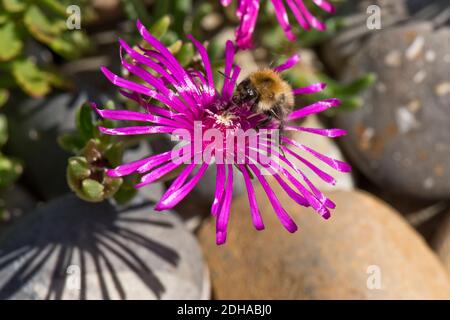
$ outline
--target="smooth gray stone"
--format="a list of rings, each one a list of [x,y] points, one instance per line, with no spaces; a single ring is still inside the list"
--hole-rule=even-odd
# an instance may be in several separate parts
[[[328,41],[324,42],[322,49],[322,55],[328,68],[339,76],[347,69],[348,63],[352,61],[354,55],[358,53],[365,44],[372,37],[380,33],[395,27],[411,23],[429,22],[435,29],[450,24],[450,4],[448,0],[358,0],[356,1],[345,1],[338,9],[337,15],[341,17],[344,27]],[[372,17],[379,17],[381,24],[380,29],[369,27],[373,21]],[[377,6],[379,9],[379,16],[373,11],[375,7],[369,8],[371,6]]]
[[[5,106],[8,117],[10,138],[6,147],[7,154],[14,155],[25,162],[25,170],[23,174],[23,179],[31,191],[44,199],[51,199],[69,191],[66,181],[66,172],[67,160],[70,154],[61,149],[57,142],[58,135],[64,131],[73,130],[75,126],[75,116],[77,108],[89,98],[84,94],[76,95],[64,93],[65,94],[55,94],[44,98],[19,100]]]
[[[450,109],[450,81],[449,77],[450,61],[450,28],[444,27],[434,31],[431,24],[423,22],[390,29],[373,36],[353,58],[344,76],[345,80],[353,78],[369,72],[377,73],[378,82],[364,93],[364,106],[351,112],[338,113],[335,125],[347,130],[349,134],[341,139],[342,145],[348,156],[365,175],[384,190],[425,199],[449,198],[450,194]]]
[[[204,299],[209,297],[209,279],[200,248],[194,236],[187,231],[177,215],[171,212],[157,213],[152,209],[152,205],[138,197],[131,206],[119,208],[107,202],[96,204],[84,202],[70,194],[55,200],[31,213],[4,234],[0,239],[0,299]]]

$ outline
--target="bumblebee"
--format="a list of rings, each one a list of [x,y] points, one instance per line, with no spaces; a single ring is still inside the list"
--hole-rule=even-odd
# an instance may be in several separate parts
[[[237,106],[244,105],[250,105],[253,112],[259,114],[263,114],[267,116],[265,120],[260,123],[258,127],[262,127],[270,123],[275,117],[280,123],[280,129],[282,128],[286,115],[292,111],[294,104],[294,97],[291,86],[287,82],[282,79],[278,73],[270,69],[263,69],[251,73],[248,77],[238,84],[231,101]]]

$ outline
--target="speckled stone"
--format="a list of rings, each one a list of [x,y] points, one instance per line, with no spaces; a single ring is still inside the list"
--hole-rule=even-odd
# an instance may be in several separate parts
[[[445,19],[450,19],[441,13],[448,8],[448,0],[356,0],[352,1],[344,1],[338,8],[338,15],[342,17],[344,27],[330,39],[322,44],[322,55],[328,67],[339,75],[347,69],[347,63],[352,61],[354,55],[358,53],[365,44],[367,39],[396,26],[423,21],[427,21],[438,27],[445,24]],[[374,25],[374,21],[379,18],[379,29]]]
[[[71,194],[57,199],[28,215],[5,233],[0,239],[0,299],[207,299],[210,295],[208,272],[202,256],[201,250],[194,236],[186,230],[183,224],[174,212],[156,213],[148,202],[138,198],[133,204],[127,207],[118,207],[106,202],[95,204],[83,202]]]
[[[338,205],[331,218],[327,222],[311,210],[294,205],[287,195],[278,191],[279,198],[299,225],[299,232],[291,234],[284,230],[258,186],[257,194],[266,229],[258,232],[252,226],[246,198],[242,196],[233,203],[227,243],[219,248],[215,244],[215,225],[212,219],[203,225],[198,235],[210,268],[214,298],[222,299],[450,299],[450,283],[443,266],[421,237],[390,207],[367,193],[358,191],[351,192],[343,191],[331,192],[327,194]]]
[[[429,23],[417,23],[401,27],[392,28],[374,35],[352,59],[344,78],[351,79],[368,72],[375,72],[378,77],[377,83],[365,93],[363,107],[355,111],[339,114],[336,118],[335,125],[348,130],[349,135],[340,139],[348,156],[366,176],[379,186],[395,193],[409,195],[426,199],[444,198],[450,196],[450,111],[450,52],[450,28],[442,28],[434,31]]]

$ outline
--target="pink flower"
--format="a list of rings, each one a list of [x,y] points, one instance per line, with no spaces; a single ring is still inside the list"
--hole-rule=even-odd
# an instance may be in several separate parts
[[[285,136],[280,137],[282,143],[281,149],[271,150],[271,157],[264,153],[272,141],[264,132],[270,129],[278,129],[279,123],[272,121],[264,127],[258,127],[266,120],[266,116],[253,113],[247,105],[236,105],[232,98],[240,70],[239,66],[233,64],[234,47],[231,41],[226,42],[224,77],[224,83],[220,92],[215,87],[212,68],[204,46],[192,36],[188,36],[198,50],[203,62],[203,71],[184,68],[161,42],[151,35],[138,20],[137,26],[141,35],[154,49],[136,51],[123,40],[119,40],[121,48],[131,59],[122,58],[123,67],[142,80],[144,84],[134,82],[121,77],[102,67],[103,73],[113,84],[121,88],[121,94],[139,103],[144,112],[99,109],[92,103],[93,107],[100,116],[107,119],[140,122],[146,125],[114,128],[98,127],[102,133],[112,135],[143,135],[159,133],[169,133],[182,139],[182,146],[175,151],[169,151],[121,165],[106,172],[113,177],[124,176],[134,173],[143,174],[137,188],[151,183],[177,168],[183,169],[155,206],[156,211],[174,208],[196,186],[209,166],[215,167],[217,173],[215,195],[211,208],[212,215],[216,217],[217,244],[225,243],[232,199],[233,178],[236,172],[243,175],[248,195],[249,204],[254,226],[258,230],[262,230],[264,226],[259,210],[252,182],[252,176],[261,183],[274,210],[284,227],[290,232],[296,232],[297,226],[283,207],[268,182],[263,171],[269,172],[294,201],[305,207],[311,206],[326,220],[330,215],[329,209],[335,208],[334,203],[312,184],[302,170],[307,169],[329,183],[334,184],[335,180],[300,154],[305,151],[338,171],[347,172],[351,170],[348,164],[321,154],[308,147]],[[289,122],[339,105],[339,99],[331,99],[317,102],[288,114],[285,129],[336,138],[345,134],[345,130],[309,128],[289,124]],[[322,90],[325,85],[318,83],[292,90],[294,94],[310,94]],[[249,141],[235,145],[241,131],[255,131],[256,145],[251,145]],[[283,64],[272,70],[281,72],[293,66],[300,58],[295,54]],[[287,153],[300,161],[306,168],[300,169],[287,159]],[[216,134],[213,142],[206,134],[198,136],[197,129]],[[160,106],[149,103],[149,98],[159,101]],[[211,154],[209,161],[197,155]],[[239,171],[234,172],[232,167],[237,167]]]
[[[236,42],[239,48],[244,49],[253,47],[252,37],[258,14],[260,4],[260,0],[237,0],[238,2],[236,14],[240,20],[240,24],[236,31]],[[286,2],[298,23],[303,29],[308,30],[312,27],[321,31],[325,30],[326,26],[311,14],[305,5],[303,0],[286,0]],[[284,1],[282,0],[271,0],[275,11],[276,16],[286,36],[290,41],[294,41],[296,38],[291,29]],[[313,0],[313,3],[328,13],[335,13],[335,7],[325,0]],[[227,6],[231,4],[232,0],[221,0],[222,6]]]

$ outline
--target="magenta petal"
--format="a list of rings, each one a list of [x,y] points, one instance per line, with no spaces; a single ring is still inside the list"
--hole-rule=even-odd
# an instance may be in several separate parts
[[[161,79],[172,85],[183,98],[187,102],[191,104],[195,104],[195,101],[185,89],[182,84],[185,82],[180,81],[179,74],[172,67],[167,64],[163,65],[156,62],[132,49],[126,42],[119,38],[119,42],[122,48],[129,54],[132,59],[141,64],[144,65],[158,73],[161,77]],[[167,70],[174,72],[175,79]]]
[[[284,227],[291,233],[297,231],[298,227],[282,206],[275,194],[258,168],[253,164],[249,164],[249,166],[256,176],[260,182],[268,197],[275,211]]]
[[[166,109],[156,106],[150,104],[141,97],[141,95],[135,92],[128,92],[124,90],[119,90],[119,93],[125,97],[135,101],[137,103],[143,107],[147,111],[151,113],[154,113],[167,118],[173,118],[173,117],[176,113],[170,110]]]
[[[223,7],[224,6],[229,6],[231,4],[232,0],[220,0]]]
[[[118,110],[98,109],[94,103],[91,103],[91,105],[96,112],[103,118],[113,120],[149,122],[176,127],[180,127],[180,124],[175,121],[160,117],[149,114],[125,110]]]
[[[287,126],[286,125],[285,130],[290,131],[300,131],[319,135],[326,136],[332,138],[343,136],[347,134],[347,130],[335,128],[331,129],[313,128],[302,127],[298,126]]]
[[[271,0],[275,9],[275,13],[280,25],[282,28],[286,36],[290,41],[294,41],[296,38],[292,31],[291,27],[289,23],[288,16],[282,0]]]
[[[185,198],[188,193],[192,190],[199,181],[205,172],[208,167],[208,163],[203,163],[198,171],[191,180],[178,189],[174,191],[165,198],[161,198],[157,205],[155,206],[155,210],[164,210],[172,208]]]
[[[293,89],[293,93],[294,95],[301,94],[313,94],[322,91],[326,86],[326,84],[324,83],[315,83],[304,87]]]
[[[217,216],[218,212],[221,207],[223,196],[225,189],[225,168],[223,164],[217,164],[216,167],[216,185],[215,194],[213,202],[211,209],[211,212],[213,216]]]
[[[158,94],[153,90],[143,85],[139,84],[133,82],[120,77],[111,72],[108,68],[104,67],[101,67],[101,70],[104,74],[113,84],[123,88],[143,94],[153,98]]]
[[[298,54],[294,54],[283,63],[280,65],[274,68],[273,70],[277,72],[281,72],[288,69],[292,68],[293,66],[297,64],[300,59],[300,55]]]
[[[294,0],[286,0],[288,5],[291,9],[298,23],[303,29],[308,30],[310,29],[310,25],[306,20],[303,15],[303,14],[297,4]]]
[[[170,107],[179,112],[186,112],[187,110],[176,94],[171,90],[168,89],[160,79],[158,79],[151,74],[145,70],[139,67],[133,65],[126,62],[126,60],[122,60],[122,66],[126,69],[132,74],[140,78],[150,85],[156,89],[153,98],[158,100]]]
[[[226,242],[227,232],[225,231],[217,231],[216,229],[216,243],[217,245],[221,245],[225,243]]]
[[[160,94],[156,91],[149,88],[145,86],[125,79],[116,75],[110,71],[105,67],[101,67],[101,70],[104,74],[113,84],[125,89],[139,93],[158,100],[164,103],[178,111],[181,111],[186,108],[180,106],[174,99],[178,99],[171,95],[165,96]]]
[[[232,41],[228,40],[226,41],[225,52],[225,58],[224,73],[225,77],[224,81],[227,81],[230,77],[230,75],[234,59],[234,51],[235,49]]]
[[[163,201],[163,200],[168,198],[168,197],[182,186],[195,167],[196,165],[195,163],[191,163],[184,168],[180,174],[172,183],[160,199],[159,202]],[[164,209],[159,208],[158,203],[155,207],[155,210],[159,211]]]
[[[273,174],[273,175],[277,181],[286,193],[295,201],[299,204],[303,206],[308,207],[310,206],[309,202],[302,196],[300,195],[293,189],[283,180],[279,174]]]
[[[296,0],[296,2],[300,10],[307,21],[312,27],[321,31],[323,31],[326,29],[326,25],[313,16],[311,14],[304,4],[302,0]]]
[[[214,82],[211,65],[209,59],[206,49],[202,44],[191,35],[186,36],[193,42],[197,49],[199,53],[203,63],[204,68],[206,73],[208,84],[209,92],[207,92],[211,97],[215,96],[215,89]]]
[[[259,7],[259,0],[246,0],[244,1],[240,1],[237,11],[237,14],[240,19],[240,24],[236,31],[236,42],[239,48],[244,49],[253,48],[252,37],[258,15]]]
[[[127,43],[119,38],[120,46],[129,54],[131,58],[157,72],[162,78],[164,80],[174,87],[183,98],[187,102],[194,104],[195,102],[191,96],[185,92],[183,86],[179,84],[179,78],[175,79],[166,69],[170,70],[173,69],[166,65],[165,68],[151,59],[141,54],[129,47]],[[175,76],[179,74],[175,72]]]
[[[100,132],[110,135],[140,135],[144,134],[163,133],[170,133],[174,131],[174,128],[169,127],[157,126],[135,126],[131,127],[113,128],[108,128],[100,126],[98,127],[100,131]]]
[[[246,186],[249,203],[251,214],[254,227],[258,230],[262,230],[264,229],[264,225],[258,206],[256,199],[255,192],[249,175],[246,166],[242,165],[238,165],[243,175],[245,184]]]
[[[119,42],[121,46],[127,53],[132,59],[140,63],[149,67],[155,71],[168,81],[170,83],[176,85],[176,80],[167,72],[165,68],[151,59],[139,53],[130,47],[124,40],[120,39],[119,38]]]
[[[233,65],[233,70],[230,80],[225,83],[224,81],[224,84],[222,92],[222,96],[225,101],[228,101],[232,95],[235,87],[236,82],[241,70],[239,66],[235,65],[234,67]]]
[[[162,177],[181,165],[181,161],[179,162],[170,162],[160,167],[145,175],[141,178],[140,183],[135,186],[135,188],[140,188],[149,184],[153,182]]]
[[[331,98],[333,99],[322,100],[324,101],[319,101],[300,109],[296,110],[292,112],[288,115],[287,120],[294,120],[296,119],[305,117],[309,115],[318,113],[328,109],[332,107],[335,107],[340,105],[340,100],[335,98]]]
[[[308,191],[291,173],[281,166],[275,162],[272,162],[268,168],[269,172],[273,175],[278,174],[275,172],[280,172],[302,193],[305,197],[309,204],[320,214],[325,218],[329,217],[329,213],[324,202],[326,200],[322,200],[322,194],[319,194],[319,198]],[[310,182],[308,178],[289,161],[286,157],[282,156],[277,152],[273,150],[273,154],[297,172],[306,182],[313,192],[317,193],[315,187]],[[296,198],[289,188],[284,188],[287,193],[296,201],[301,204]],[[268,159],[265,156],[260,153],[259,155],[266,163]],[[278,181],[283,187],[286,183]]]
[[[313,0],[314,3],[318,6],[325,11],[329,13],[335,13],[336,9],[335,8],[332,4],[325,0]]]
[[[95,103],[91,103],[91,107],[103,118],[113,120],[135,121],[148,122],[155,122],[155,116],[148,114],[125,110],[120,110],[98,109]]]
[[[226,101],[231,97],[235,84],[237,77],[236,70],[233,71],[233,78],[231,74],[234,58],[234,51],[235,49],[232,41],[228,40],[226,43],[225,52],[225,59],[224,74],[225,76],[222,91],[222,99]]]
[[[283,146],[282,145],[283,150],[288,153],[290,154],[303,163],[325,182],[335,185],[336,181],[333,177],[314,165],[312,163],[300,156],[290,149]]]
[[[152,160],[155,156],[145,158],[125,164],[119,166],[113,169],[109,169],[106,171],[107,175],[111,176],[112,177],[119,177],[128,175],[135,172],[139,167]]]
[[[318,159],[327,164],[338,171],[343,172],[351,172],[351,166],[345,162],[335,159],[333,159],[318,152],[306,146],[286,137],[282,137],[282,141],[295,146],[310,153],[316,157]]]
[[[186,91],[188,91],[199,94],[197,88],[191,79],[181,65],[175,58],[172,54],[157,38],[150,34],[143,24],[138,20],[137,23],[137,27],[142,37],[152,46],[158,51],[157,56],[163,56],[166,61],[167,59],[167,67],[171,68],[175,77],[186,86]]]
[[[220,234],[216,238],[216,242],[218,245],[223,244],[226,240],[226,236],[227,228],[229,220],[230,210],[231,203],[233,190],[233,165],[229,164],[228,166],[228,173],[223,203],[219,214],[216,221],[216,234],[220,232]]]

